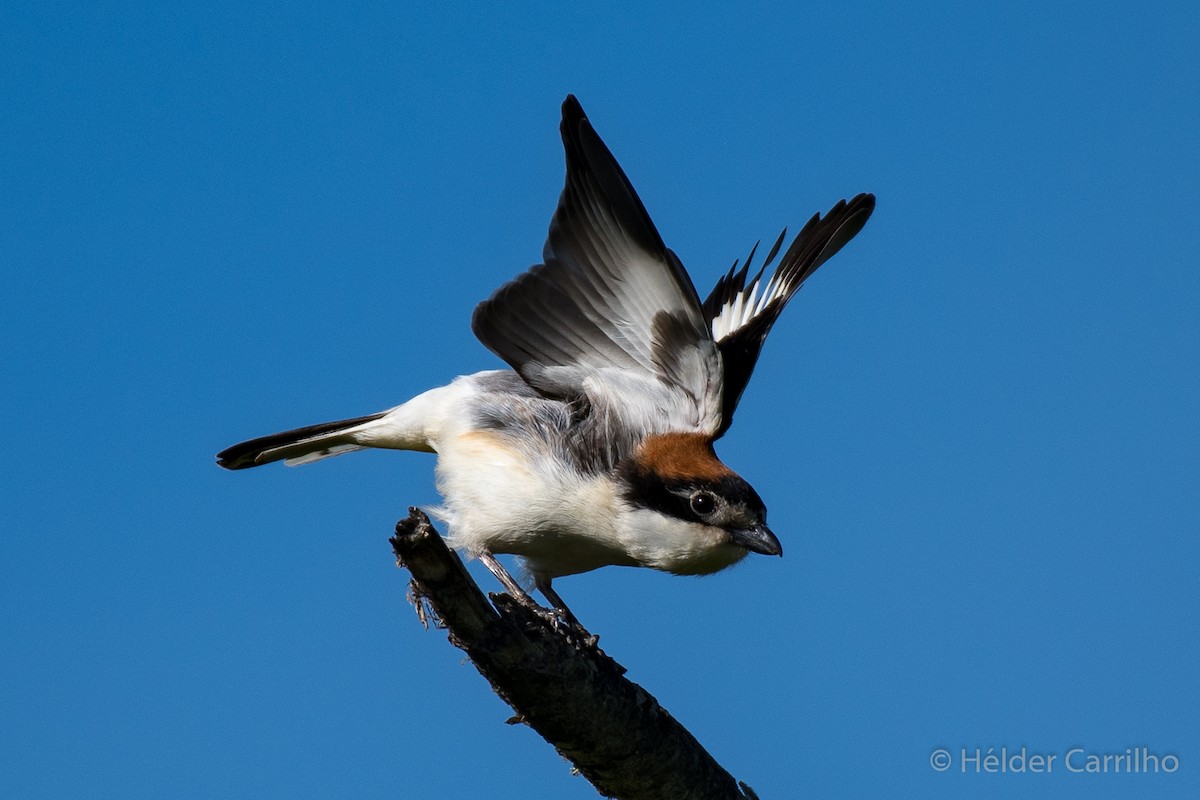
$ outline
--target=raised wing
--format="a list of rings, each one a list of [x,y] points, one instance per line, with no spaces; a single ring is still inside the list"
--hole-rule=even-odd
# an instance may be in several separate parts
[[[860,194],[849,201],[840,201],[822,218],[820,214],[814,215],[802,229],[782,257],[773,275],[764,284],[763,275],[778,253],[786,235],[786,229],[781,233],[758,272],[747,282],[755,250],[751,252],[740,271],[736,262],[727,274],[720,279],[702,306],[721,354],[723,363],[723,386],[721,422],[715,435],[720,436],[729,428],[737,405],[752,373],[767,335],[787,303],[810,275],[860,231],[873,211],[876,199],[870,194]]]
[[[477,337],[544,396],[584,400],[618,414],[623,423],[636,431],[693,430],[711,433],[720,425],[721,385],[720,359],[695,288],[677,257],[665,246],[634,189],[572,95],[564,101],[561,132],[566,154],[567,177],[543,252],[543,261],[507,284],[475,309],[471,325]]]

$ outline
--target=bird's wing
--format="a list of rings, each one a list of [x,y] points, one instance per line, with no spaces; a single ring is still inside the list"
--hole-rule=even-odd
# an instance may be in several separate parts
[[[567,177],[543,252],[543,261],[507,284],[475,309],[471,326],[481,342],[507,362],[536,390],[550,397],[585,401],[615,414],[631,432],[694,430],[711,434],[720,426],[721,390],[720,358],[694,286],[678,258],[667,249],[634,189],[572,95],[564,103],[561,131],[566,153]]]
[[[721,354],[723,363],[723,386],[721,423],[715,435],[721,436],[730,426],[736,407],[749,380],[767,335],[787,303],[810,275],[860,231],[873,211],[876,199],[870,194],[859,194],[848,202],[840,201],[823,216],[815,214],[802,229],[782,257],[773,275],[764,282],[763,273],[777,255],[786,235],[786,230],[780,235],[757,274],[746,280],[754,254],[753,249],[740,271],[736,262],[727,275],[721,277],[702,306]]]

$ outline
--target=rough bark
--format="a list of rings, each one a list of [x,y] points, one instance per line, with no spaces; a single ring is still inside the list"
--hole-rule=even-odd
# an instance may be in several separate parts
[[[398,562],[412,573],[411,595],[423,623],[431,619],[447,630],[451,643],[463,650],[496,692],[516,713],[508,722],[527,724],[542,736],[603,795],[624,800],[675,798],[754,800],[755,794],[721,767],[700,743],[645,690],[624,677],[625,669],[599,649],[596,638],[577,625],[569,625],[529,601],[503,593],[491,594],[491,603],[469,575],[459,557],[447,547],[424,513],[411,507],[409,516],[397,524],[392,544]]]

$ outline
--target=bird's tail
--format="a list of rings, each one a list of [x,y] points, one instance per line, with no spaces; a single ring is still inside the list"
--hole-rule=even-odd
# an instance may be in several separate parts
[[[232,446],[217,454],[217,464],[231,470],[243,469],[281,460],[292,466],[368,447],[434,452],[434,445],[455,407],[455,401],[469,384],[456,382],[448,386],[430,390],[397,407],[370,415],[308,426],[249,440]]]
[[[302,464],[366,447],[358,435],[390,413],[386,411],[366,416],[318,424],[248,440],[232,446],[217,454],[217,465],[231,470],[244,469],[284,459],[289,466]]]

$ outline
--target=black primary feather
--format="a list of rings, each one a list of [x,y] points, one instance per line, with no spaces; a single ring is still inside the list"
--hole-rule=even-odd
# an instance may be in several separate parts
[[[721,436],[730,426],[734,412],[756,364],[765,339],[787,303],[812,273],[837,252],[862,229],[875,207],[875,195],[863,193],[848,201],[841,200],[823,216],[815,214],[797,235],[783,256],[771,279],[763,283],[763,274],[779,251],[786,235],[786,229],[779,236],[757,274],[748,282],[747,278],[757,243],[740,271],[736,261],[727,274],[721,277],[703,304],[704,315],[711,328],[724,311],[732,314],[740,304],[741,311],[728,329],[714,330],[723,363],[722,421],[716,436]],[[753,308],[770,288],[770,299],[755,312]]]

